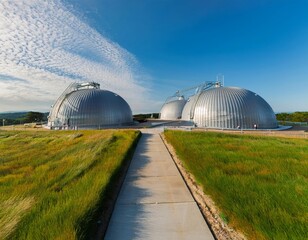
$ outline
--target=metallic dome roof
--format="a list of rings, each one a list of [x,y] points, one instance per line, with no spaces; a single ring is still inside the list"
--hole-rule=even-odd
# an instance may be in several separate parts
[[[183,108],[186,103],[186,100],[182,97],[181,97],[176,100],[170,101],[165,103],[162,107],[160,113],[160,119],[169,120],[173,120],[180,119],[181,117]]]
[[[198,95],[194,95],[190,97],[189,97],[182,111],[182,114],[181,119],[183,120],[190,121],[191,119],[191,115],[194,115],[191,112],[192,108],[194,110],[193,104],[194,106],[195,102],[195,97]]]
[[[54,106],[55,106],[50,113],[49,120],[49,126],[67,126],[70,128],[99,128],[109,126],[128,124],[133,122],[131,109],[127,102],[120,96],[112,92],[95,88],[90,89],[79,89],[68,93],[58,99]]]
[[[183,120],[193,120],[197,126],[213,128],[224,128],[237,129],[235,128],[250,129],[256,128],[263,129],[270,129],[277,128],[278,124],[274,113],[271,107],[265,100],[255,93],[245,89],[234,87],[217,87],[201,92],[201,93],[190,98],[183,110],[182,117]]]

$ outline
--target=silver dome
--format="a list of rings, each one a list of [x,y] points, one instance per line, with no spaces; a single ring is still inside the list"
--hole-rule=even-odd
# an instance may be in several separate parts
[[[182,97],[181,97],[176,100],[170,101],[165,103],[162,107],[160,113],[160,119],[167,120],[176,120],[181,118],[183,108],[186,103],[186,100]]]
[[[190,101],[188,101],[183,111],[182,118],[185,120],[193,120],[197,126],[213,128],[223,128],[236,129],[234,128],[251,129],[255,128],[264,129],[270,129],[277,128],[278,124],[274,112],[268,103],[262,98],[255,93],[245,89],[233,87],[218,87],[203,91],[199,94],[192,97]]]
[[[85,89],[77,89],[65,94],[62,98],[60,97],[54,106],[55,106],[50,113],[48,126],[53,127],[82,128],[98,129],[108,126],[117,126],[133,123],[132,114],[130,107],[124,99],[115,93],[97,88],[93,88],[91,89],[87,88]]]
[[[186,121],[190,121],[192,120],[191,118],[191,114],[192,116],[191,110],[195,108],[193,106],[195,103],[195,97],[198,95],[194,95],[194,96],[189,97],[182,111],[182,114],[181,119]]]

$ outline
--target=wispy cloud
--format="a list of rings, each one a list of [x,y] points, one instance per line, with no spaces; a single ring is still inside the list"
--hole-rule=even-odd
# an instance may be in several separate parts
[[[106,38],[69,10],[65,4],[59,0],[1,0],[0,6],[0,111],[47,109],[66,87],[70,83],[76,81],[95,81],[101,83],[102,88],[117,92],[126,99],[135,112],[146,111],[146,107],[151,101],[148,97],[149,89],[138,79],[142,73],[135,57],[117,44]]]

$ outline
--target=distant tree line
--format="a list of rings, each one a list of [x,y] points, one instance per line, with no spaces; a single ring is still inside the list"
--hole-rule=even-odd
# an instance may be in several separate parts
[[[299,122],[308,122],[308,112],[295,112],[293,113],[280,113],[276,114],[276,117],[278,121],[282,121]]]
[[[39,122],[43,122],[47,121],[47,119],[48,113],[35,112],[31,111],[30,112],[10,113],[1,113],[0,116],[1,122],[1,126],[3,123],[3,119],[5,119],[4,122],[5,125],[15,125],[27,123]]]
[[[133,116],[134,121],[143,122],[147,120],[145,119],[152,118],[157,119],[159,117],[159,113],[151,113],[147,114],[139,114],[133,115]]]

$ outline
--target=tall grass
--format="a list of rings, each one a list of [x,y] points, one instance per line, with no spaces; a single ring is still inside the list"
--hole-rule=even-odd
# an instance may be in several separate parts
[[[195,176],[197,182],[203,186],[204,192],[212,197],[220,209],[222,218],[232,226],[245,232],[249,239],[308,239],[308,139],[295,139],[236,135],[208,132],[204,133],[175,131],[165,131],[166,140],[174,146],[179,157],[183,162],[184,166]]]
[[[111,180],[121,167],[134,143],[140,133],[136,131],[83,131],[33,132],[11,131],[0,132],[0,239],[83,239],[87,230],[87,224],[91,222],[94,214],[103,198]]]

